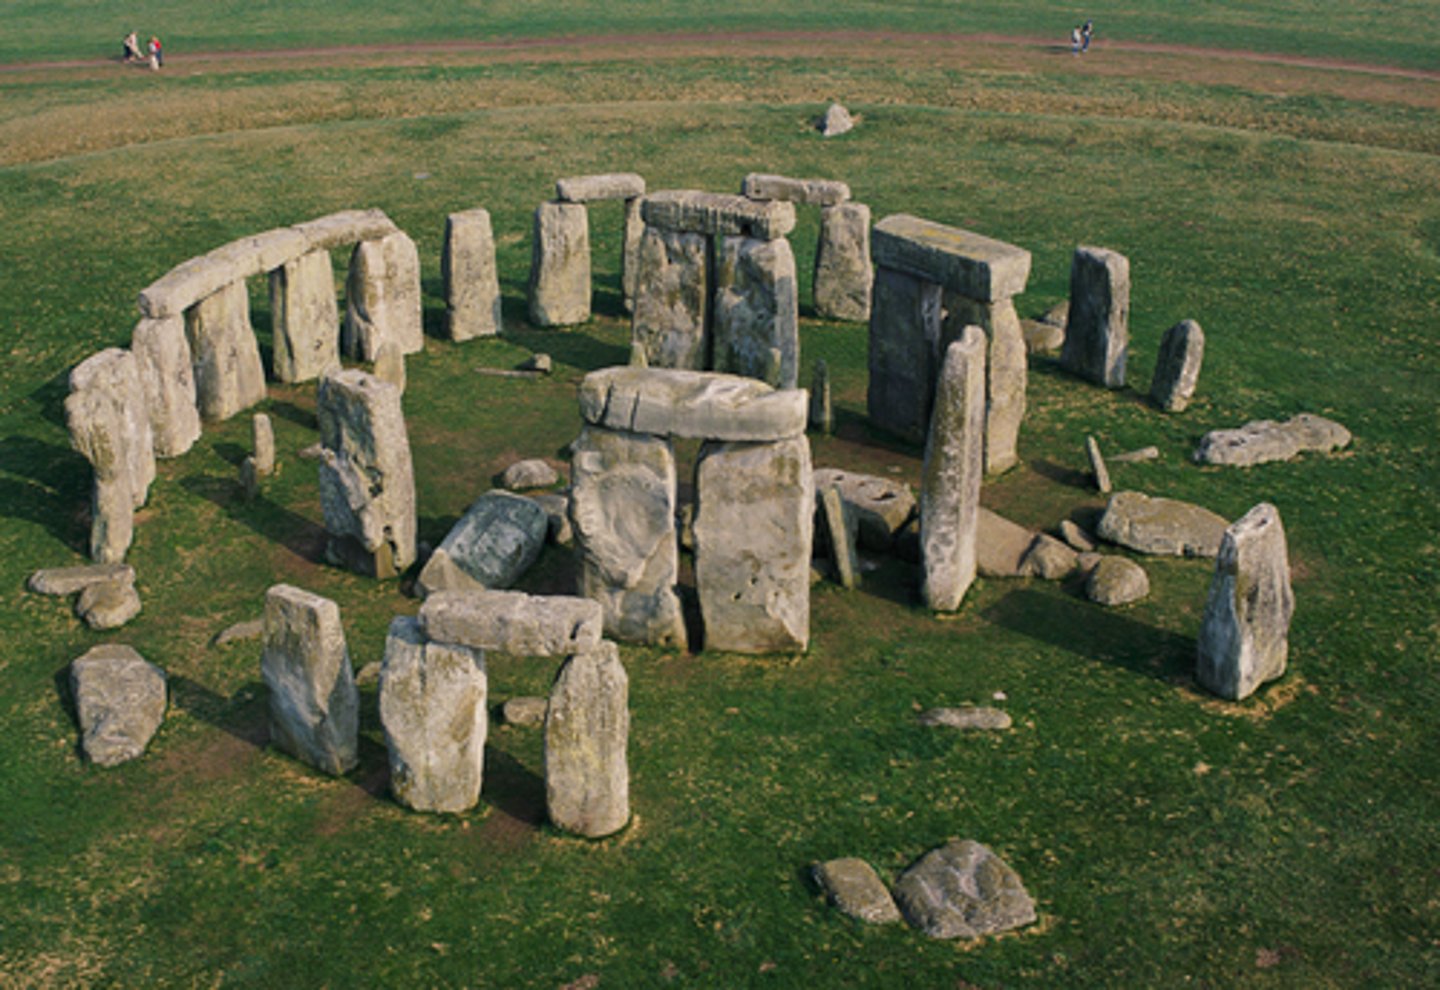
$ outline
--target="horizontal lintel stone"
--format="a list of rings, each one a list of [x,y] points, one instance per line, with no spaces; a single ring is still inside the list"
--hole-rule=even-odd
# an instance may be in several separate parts
[[[341,211],[295,225],[292,229],[298,231],[306,238],[308,250],[328,250],[368,240],[379,240],[395,232],[399,229],[381,209],[373,209]]]
[[[668,230],[716,235],[738,234],[766,240],[773,240],[787,235],[795,226],[795,212],[792,204],[784,202],[764,202],[752,200],[742,196],[690,190],[669,190],[647,195],[641,202],[642,217],[646,224]]]
[[[742,194],[751,200],[766,201],[780,201],[820,206],[832,206],[851,200],[851,190],[845,182],[835,180],[815,179],[800,179],[771,174],[751,173],[745,177],[742,188]]]
[[[427,638],[439,642],[526,656],[564,656],[597,648],[601,641],[603,618],[601,604],[593,599],[570,596],[542,596],[507,590],[440,590],[427,597],[418,616]]]
[[[643,177],[635,173],[607,173],[563,178],[556,181],[556,198],[564,202],[584,203],[598,201],[631,199],[645,195],[646,185]]]
[[[966,297],[983,302],[1004,301],[1024,291],[1031,265],[1031,253],[1025,249],[972,232],[905,214],[895,214],[885,218],[874,226],[871,243],[872,259],[877,266],[892,269],[939,285]]]
[[[580,384],[579,399],[581,414],[588,422],[611,429],[654,435],[717,440],[767,442],[803,435],[808,415],[808,392],[802,389],[776,390],[756,379],[726,374],[691,370],[617,366],[588,373]]]

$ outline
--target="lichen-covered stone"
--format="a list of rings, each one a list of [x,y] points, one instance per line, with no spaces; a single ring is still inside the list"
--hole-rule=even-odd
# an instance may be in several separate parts
[[[837,103],[831,103],[817,122],[817,128],[823,137],[839,136],[852,130],[854,126],[854,120],[847,108]]]
[[[372,209],[340,211],[295,225],[291,228],[303,237],[308,251],[330,250],[364,241],[379,240],[399,230],[382,210]]]
[[[1037,576],[1047,580],[1060,580],[1072,573],[1077,565],[1077,555],[1075,551],[1060,541],[1044,533],[1037,533],[1022,557],[1019,565],[1021,574]]]
[[[1162,339],[1152,379],[1149,399],[1164,412],[1178,413],[1186,409],[1196,387],[1202,364],[1205,338],[1201,326],[1193,320],[1184,320],[1169,328]]]
[[[185,312],[185,330],[190,349],[199,412],[202,418],[213,421],[224,420],[266,398],[265,373],[250,318],[248,293],[244,281],[236,281],[204,298]]]
[[[811,380],[808,420],[809,429],[829,435],[834,432],[834,418],[830,379],[828,364],[822,359],[816,359]]]
[[[1247,466],[1280,460],[1289,460],[1303,452],[1326,452],[1349,445],[1351,433],[1339,423],[1316,415],[1301,413],[1282,423],[1268,420],[1252,421],[1237,429],[1212,431],[1204,435],[1193,459],[1199,464]]]
[[[633,314],[635,307],[638,279],[640,247],[645,229],[640,198],[634,198],[625,200],[622,224],[621,280],[623,309]]]
[[[479,497],[453,527],[422,569],[416,586],[423,596],[441,590],[472,590],[509,587],[523,575],[539,556],[549,526],[545,513],[533,500],[508,492],[493,490]]]
[[[201,434],[201,427],[192,360],[182,315],[157,319],[141,319],[132,332],[131,351],[135,357],[149,415],[155,457],[175,457],[187,452]]]
[[[332,260],[328,250],[321,249],[306,253],[269,272],[269,286],[274,340],[272,370],[276,381],[288,383],[310,381],[340,367],[339,346],[340,324]]]
[[[987,474],[996,474],[1018,464],[1018,439],[1025,412],[1028,373],[1027,356],[1023,335],[1013,302],[1009,298],[985,303],[947,291],[943,298],[946,315],[940,339],[943,346],[953,339],[967,326],[976,325],[984,332],[986,340],[986,407],[984,421],[984,469]]]
[[[932,938],[977,938],[1028,925],[1036,920],[1035,905],[1017,873],[987,847],[972,840],[954,840],[927,853],[897,879],[892,893],[905,920]]]
[[[876,266],[904,273],[978,302],[985,303],[1008,299],[1022,292],[1028,280],[1031,264],[1030,251],[969,231],[904,214],[894,214],[883,219],[873,227],[871,248]]]
[[[446,303],[445,327],[448,338],[455,341],[498,335],[502,329],[501,300],[491,217],[487,210],[478,208],[450,214],[447,218],[441,260],[442,277]]]
[[[868,340],[867,414],[875,424],[913,443],[923,443],[928,429],[937,371],[936,360],[943,315],[941,286],[880,265],[875,276]]]
[[[1061,362],[1066,369],[1091,382],[1112,389],[1122,388],[1125,382],[1129,332],[1128,327],[1130,288],[1129,260],[1122,254],[1103,248],[1080,246],[1073,253],[1070,277],[1070,305]]]
[[[501,707],[501,716],[506,725],[527,727],[543,725],[548,709],[548,699],[542,697],[522,696],[507,699]]]
[[[1098,526],[1098,535],[1103,539],[1142,553],[1164,555],[1199,557],[1215,557],[1228,523],[1222,517],[1202,507],[1176,500],[1150,497],[1138,492],[1119,492],[1112,496]]]
[[[1027,575],[1026,557],[1035,540],[1036,533],[982,506],[977,512],[977,572],[984,577],[1018,577]]]
[[[717,373],[628,366],[617,366],[588,373],[582,381],[579,392],[580,411],[585,421],[616,430],[665,436],[733,441],[769,441],[804,435],[809,395],[802,389],[776,390],[754,379]]]
[[[817,864],[812,868],[815,882],[833,906],[847,915],[871,924],[884,924],[900,921],[900,914],[888,890],[870,865],[861,859],[848,857]]]
[[[358,699],[338,607],[333,601],[292,586],[280,584],[267,591],[264,619],[265,627],[261,669],[270,699],[271,739],[279,748],[329,774],[339,775],[355,767],[357,759]]]
[[[545,723],[545,775],[547,812],[552,823],[562,830],[590,838],[605,837],[623,828],[630,820],[628,754],[629,718],[628,701],[628,678],[614,643],[605,640],[595,649],[572,656],[563,664],[551,691]]]
[[[273,474],[276,469],[276,448],[272,421],[267,414],[259,413],[252,416],[252,454],[254,458],[256,471],[262,476]]]
[[[649,367],[703,370],[708,360],[709,344],[708,330],[710,301],[707,238],[702,234],[673,231],[645,226],[635,254],[634,303],[632,325],[632,341],[642,352]]]
[[[588,210],[583,204],[553,202],[541,204],[536,210],[533,223],[532,254],[528,293],[530,322],[537,327],[565,326],[584,323],[591,315],[591,256],[589,238]]]
[[[75,608],[76,613],[91,629],[104,630],[120,628],[141,612],[142,602],[132,581],[121,580],[101,582],[88,585],[79,593]]]
[[[438,591],[428,596],[419,613],[419,620],[427,636],[434,641],[523,656],[562,656],[594,649],[600,643],[602,627],[601,611],[597,603],[587,598],[553,595],[531,595],[518,591],[478,589]]]
[[[1090,571],[1086,579],[1085,590],[1088,599],[1104,606],[1119,606],[1143,599],[1149,594],[1150,587],[1147,573],[1139,564],[1124,557],[1107,555]]]
[[[403,393],[407,383],[405,357],[398,345],[392,340],[384,340],[379,346],[372,367],[372,375],[394,386]]]
[[[939,611],[955,611],[976,576],[976,543],[981,482],[984,471],[986,339],[979,327],[970,326],[947,349],[939,378],[923,462],[920,513],[923,572],[922,595],[928,608]]]
[[[767,380],[766,370],[775,349],[780,353],[778,388],[794,388],[798,379],[799,338],[797,280],[793,253],[787,240],[762,241],[743,237],[723,237],[719,242],[715,270],[712,340],[712,370]]]
[[[870,314],[874,269],[871,263],[870,239],[871,213],[868,205],[848,202],[825,207],[822,211],[813,282],[815,312],[820,318],[858,322],[868,321]]]
[[[413,240],[403,232],[398,230],[382,238],[358,242],[351,256],[346,291],[346,311],[341,337],[342,352],[354,361],[374,362],[383,341],[393,341],[405,355],[423,350],[422,299],[418,251]]]
[[[100,766],[114,766],[141,756],[164,719],[167,701],[165,673],[130,647],[122,644],[99,644],[72,662],[69,669],[69,680],[81,732],[81,749],[89,761]]]

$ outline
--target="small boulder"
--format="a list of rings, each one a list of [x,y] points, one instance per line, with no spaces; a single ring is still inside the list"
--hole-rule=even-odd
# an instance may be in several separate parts
[[[1064,324],[1057,325],[1040,321],[1022,320],[1021,327],[1027,354],[1054,354],[1063,347],[1065,336]]]
[[[522,696],[508,699],[501,707],[501,714],[505,724],[524,727],[539,726],[544,724],[548,706],[548,699],[542,697]]]
[[[70,684],[82,735],[81,746],[87,760],[101,766],[114,766],[142,755],[163,720],[166,708],[166,675],[160,668],[146,661],[131,647],[119,644],[101,644],[92,648],[70,664]]]
[[[1036,535],[1019,563],[1021,574],[1037,576],[1047,580],[1060,580],[1073,572],[1076,566],[1076,551],[1062,542],[1046,534],[1041,533]]]
[[[1093,552],[1097,547],[1092,536],[1077,524],[1067,518],[1059,523],[1059,532],[1066,544],[1079,553]]]
[[[982,506],[978,512],[977,535],[977,570],[982,577],[1022,577],[1025,572],[1022,566],[1025,557],[1035,540],[1034,532],[1007,519]]]
[[[1004,730],[1012,727],[1012,717],[1002,710],[991,707],[979,706],[962,706],[960,707],[945,707],[929,709],[918,716],[919,724],[926,726],[943,726],[963,730]]]
[[[553,371],[553,362],[551,356],[547,353],[540,352],[534,354],[521,363],[518,370],[535,372],[539,374],[548,375]]]
[[[905,920],[932,938],[976,938],[1021,927],[1036,921],[1035,905],[1017,873],[985,846],[972,840],[955,840],[929,852],[900,876],[892,894]]]
[[[506,490],[515,491],[548,487],[558,482],[559,476],[555,468],[543,460],[538,458],[518,461],[506,468],[502,476],[502,485]]]
[[[1105,555],[1088,574],[1085,589],[1087,597],[1092,601],[1105,606],[1115,606],[1127,604],[1144,598],[1149,592],[1148,575],[1140,565],[1125,557]]]
[[[817,864],[813,867],[814,880],[831,904],[845,914],[871,924],[893,923],[900,920],[900,914],[889,892],[872,867],[862,859],[848,857]]]
[[[816,125],[823,137],[837,136],[853,129],[854,121],[850,113],[845,107],[837,103],[832,103],[826,110]]]
[[[81,593],[76,604],[76,613],[91,629],[104,630],[117,628],[127,623],[141,611],[141,601],[133,583],[128,581],[107,581],[87,586]]]
[[[239,622],[227,627],[215,636],[212,641],[213,646],[223,646],[233,642],[257,640],[263,636],[264,630],[264,619],[253,619]]]
[[[1215,558],[1228,523],[1222,517],[1202,507],[1176,500],[1150,497],[1140,492],[1119,492],[1111,497],[1098,528],[1100,538],[1141,553],[1149,554]]]

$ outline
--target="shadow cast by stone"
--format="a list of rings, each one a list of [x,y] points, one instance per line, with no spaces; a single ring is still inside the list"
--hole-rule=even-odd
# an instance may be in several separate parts
[[[90,469],[83,457],[67,449],[54,446],[32,438],[11,436],[0,440],[0,462],[5,471],[19,477],[0,477],[0,517],[31,522],[42,527],[65,546],[82,553],[87,551],[89,532],[84,520],[90,485]],[[64,511],[67,505],[73,507],[72,511]]]
[[[245,525],[266,539],[284,546],[302,559],[315,563],[323,563],[328,535],[323,525],[295,513],[262,495],[247,501],[238,481],[195,473],[182,479],[181,484],[186,490],[211,502],[225,511],[232,519]]]
[[[531,829],[539,829],[546,820],[545,784],[542,777],[526,767],[504,749],[488,743],[486,747],[482,798],[498,812]]]

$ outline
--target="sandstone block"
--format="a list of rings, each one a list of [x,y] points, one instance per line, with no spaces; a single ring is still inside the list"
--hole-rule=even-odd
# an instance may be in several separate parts
[[[984,467],[986,339],[979,327],[971,326],[947,348],[940,376],[924,455],[920,509],[920,531],[923,567],[922,593],[927,607],[937,611],[955,611],[975,577],[979,499]]]
[[[555,468],[542,459],[527,459],[511,463],[502,473],[502,486],[512,491],[548,487],[559,482],[559,475]]]
[[[594,649],[601,640],[602,617],[599,604],[589,599],[572,596],[542,596],[516,591],[482,590],[440,591],[428,596],[419,613],[419,620],[427,636],[434,641],[523,656],[562,656]]]
[[[970,840],[953,840],[942,847],[929,851],[897,879],[893,892],[895,900],[906,921],[932,938],[974,938],[994,934],[1033,923],[1036,919],[1035,905],[1017,873],[983,844]]]
[[[121,563],[110,563],[39,569],[32,573],[27,582],[27,588],[32,592],[48,595],[67,595],[82,591],[90,585],[110,582],[133,583],[135,578],[134,569],[129,565]]]
[[[631,432],[726,441],[768,441],[804,435],[808,398],[804,389],[776,390],[756,380],[724,374],[671,369],[620,366],[593,371],[582,380],[579,392],[580,411],[586,421],[609,428]]]
[[[716,262],[712,342],[712,370],[765,379],[772,351],[779,351],[779,388],[792,389],[797,385],[799,352],[798,295],[795,262],[788,240],[765,241],[741,237],[720,238]]]
[[[689,190],[669,190],[648,194],[642,201],[642,216],[646,225],[678,232],[687,232],[714,236],[739,235],[767,240],[785,237],[795,226],[795,211],[792,204],[783,202],[758,202],[739,196]]]
[[[1104,606],[1117,606],[1131,603],[1147,596],[1150,589],[1148,576],[1143,567],[1127,558],[1108,555],[1102,557],[1098,564],[1087,576],[1085,590],[1088,599]]]
[[[491,217],[487,210],[478,208],[450,214],[447,218],[441,264],[446,306],[445,328],[449,339],[459,341],[500,334],[502,326],[501,298]]]
[[[265,377],[257,342],[251,325],[248,294],[243,281],[235,281],[185,311],[185,330],[191,353],[199,414],[205,419],[215,421],[223,420],[266,398]]]
[[[983,577],[1018,577],[1026,575],[1025,558],[1035,541],[1035,532],[1017,524],[981,506],[977,514],[977,571]]]
[[[871,240],[872,257],[877,266],[905,273],[981,303],[1010,299],[1024,290],[1030,272],[1031,256],[1027,250],[976,233],[903,214],[894,214],[875,224]]]
[[[547,812],[551,821],[560,829],[594,839],[609,835],[624,827],[630,819],[628,758],[629,713],[628,708],[628,679],[615,644],[605,640],[595,649],[572,656],[563,665],[551,691],[545,723],[544,752]]]
[[[412,238],[398,230],[380,239],[359,241],[351,256],[346,288],[346,312],[341,335],[341,350],[354,361],[374,362],[383,341],[392,340],[405,355],[423,350],[422,299],[418,251]]]
[[[1077,553],[1062,542],[1044,533],[1037,533],[1019,562],[1021,575],[1034,575],[1046,580],[1061,580],[1073,572],[1077,565]]]
[[[1172,499],[1150,497],[1138,492],[1119,492],[1112,496],[1098,526],[1098,534],[1101,538],[1141,553],[1178,556],[1215,557],[1228,523],[1221,517],[1202,507]]]
[[[850,187],[842,181],[819,179],[798,179],[773,174],[749,173],[742,182],[742,195],[752,200],[781,201],[826,207],[844,203],[851,199]]]
[[[1023,333],[1012,301],[1008,299],[985,303],[952,293],[944,293],[943,300],[946,315],[940,340],[943,347],[967,326],[974,325],[983,330],[987,340],[986,361],[985,468],[986,474],[996,474],[1018,463],[1018,438],[1025,411],[1028,368]]]
[[[942,323],[942,290],[938,285],[882,266],[877,270],[869,325],[868,358],[867,413],[875,424],[913,443],[923,443],[928,429],[937,371],[936,358]]]
[[[632,340],[641,350],[649,367],[703,370],[709,361],[709,336],[710,278],[707,260],[707,239],[703,234],[673,231],[645,226],[636,253]]]
[[[1202,464],[1244,466],[1290,459],[1303,452],[1326,452],[1349,445],[1351,433],[1339,423],[1316,415],[1301,413],[1283,423],[1267,420],[1252,421],[1237,429],[1211,431],[1204,436],[1194,455],[1195,462]]]
[[[1294,609],[1286,539],[1278,511],[1271,503],[1260,503],[1226,529],[1219,551],[1198,639],[1197,680],[1207,689],[1224,698],[1238,701],[1250,695],[1262,684],[1284,674],[1288,657],[1288,631]]]
[[[328,250],[318,249],[300,255],[268,273],[273,330],[273,374],[277,381],[289,383],[314,380],[340,366],[339,347],[340,325],[332,260]]]
[[[119,644],[101,644],[92,648],[71,663],[69,670],[70,685],[81,732],[81,749],[89,761],[100,766],[113,766],[141,756],[163,721],[167,703],[166,675],[160,668],[146,661],[131,647]]]
[[[589,319],[591,311],[591,253],[589,239],[588,211],[584,205],[575,203],[543,203],[536,209],[533,228],[531,269],[529,279],[529,314],[531,324],[540,327],[565,326],[581,323]]]
[[[822,208],[813,284],[814,303],[817,315],[825,319],[864,322],[870,318],[874,269],[872,265],[870,239],[871,213],[868,205],[857,203],[841,203]]]
[[[341,211],[295,225],[291,228],[303,237],[307,251],[329,250],[365,241],[379,241],[399,230],[385,213],[378,209]]]
[[[895,536],[916,511],[917,501],[909,486],[901,482],[880,476],[846,471],[829,466],[814,469],[813,475],[816,491],[837,486],[857,520],[860,547],[889,553]]]
[[[1204,333],[1199,324],[1192,320],[1184,320],[1169,328],[1162,339],[1150,390],[1150,400],[1164,412],[1182,412],[1187,407],[1197,385],[1203,359]]]
[[[261,475],[270,475],[276,471],[276,448],[272,421],[266,413],[254,414],[252,421],[252,449],[257,472]]]
[[[571,497],[568,492],[541,492],[528,495],[546,514],[548,524],[547,537],[552,544],[569,547],[573,542],[573,530],[569,518]]]
[[[264,645],[261,661],[262,677],[270,693],[271,739],[279,748],[327,773],[337,776],[353,768],[357,761],[358,696],[337,605],[331,600],[283,583],[270,588],[266,595]]]
[[[1074,251],[1070,277],[1070,303],[1065,341],[1061,354],[1061,364],[1073,373],[1091,382],[1111,389],[1124,387],[1128,346],[1128,327],[1130,284],[1129,261],[1125,256],[1108,249],[1082,246]]]
[[[121,580],[101,582],[86,586],[79,594],[75,608],[77,616],[83,620],[90,629],[107,630],[121,627],[140,613],[142,604],[133,582]]]
[[[562,202],[579,203],[613,200],[631,200],[645,195],[646,185],[644,178],[636,173],[606,173],[563,178],[556,181],[556,199]]]
[[[427,596],[440,590],[476,590],[508,587],[520,578],[540,554],[548,528],[546,513],[531,498],[493,489],[479,497],[452,528],[421,571],[416,584],[420,593]]]
[[[131,351],[109,347],[78,363],[69,376],[69,392],[63,405],[72,447],[88,459],[97,480],[114,483],[133,509],[144,504],[156,472],[152,426],[139,362]]]
[[[900,921],[900,914],[888,890],[870,865],[859,858],[843,858],[816,864],[812,870],[815,882],[833,906],[850,916],[871,924],[882,924]]]
[[[501,707],[501,715],[505,724],[515,726],[539,726],[544,724],[548,708],[548,698],[523,696],[507,699]]]
[[[281,228],[238,239],[181,263],[140,292],[139,305],[142,315],[155,319],[178,315],[235,283],[278,267],[309,249],[305,236],[294,228]]]
[[[183,316],[173,316],[160,319],[141,319],[133,330],[130,349],[135,356],[149,416],[155,456],[165,458],[178,456],[188,451],[201,434],[201,429],[191,352],[186,338]]]
[[[377,378],[392,385],[403,393],[407,382],[405,359],[399,347],[394,341],[386,340],[380,344],[372,366],[372,374]]]
[[[1094,540],[1090,534],[1077,524],[1067,518],[1061,521],[1058,528],[1062,538],[1066,544],[1079,553],[1086,553],[1095,551],[1096,547]]]

